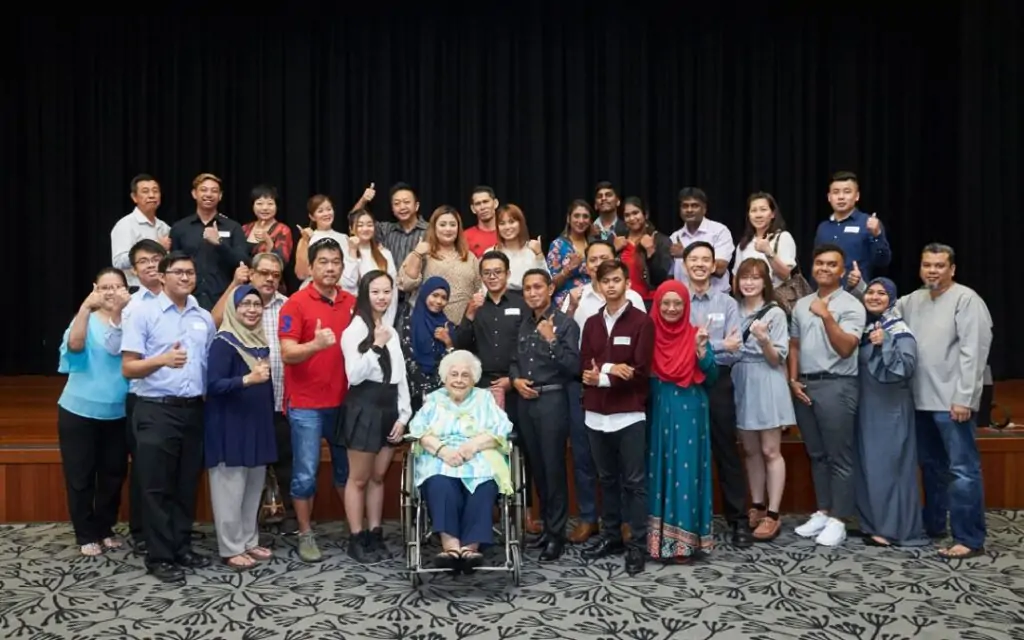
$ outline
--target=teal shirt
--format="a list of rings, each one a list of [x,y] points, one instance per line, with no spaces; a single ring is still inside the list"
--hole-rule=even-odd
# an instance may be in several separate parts
[[[121,370],[121,357],[110,354],[105,347],[105,336],[109,326],[94,313],[89,317],[84,348],[81,352],[71,352],[68,347],[71,326],[65,331],[59,351],[58,373],[68,374],[68,379],[58,404],[62,409],[81,417],[102,420],[124,419],[125,415],[125,401],[128,390],[128,382],[123,376]]]

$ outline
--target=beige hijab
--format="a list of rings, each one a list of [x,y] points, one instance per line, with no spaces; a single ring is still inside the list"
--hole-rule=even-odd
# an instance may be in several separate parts
[[[254,369],[259,359],[265,359],[269,357],[269,346],[263,328],[262,322],[252,329],[246,327],[238,317],[237,305],[250,294],[259,297],[258,291],[250,284],[237,287],[227,301],[226,307],[217,337],[231,344],[250,368]]]

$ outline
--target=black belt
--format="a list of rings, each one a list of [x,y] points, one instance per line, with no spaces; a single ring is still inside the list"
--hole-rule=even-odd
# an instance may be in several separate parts
[[[552,392],[564,390],[564,386],[561,384],[550,384],[548,385],[544,385],[537,387],[531,387],[539,394],[549,393]]]
[[[203,400],[203,396],[187,397],[164,396],[162,397],[151,397],[139,396],[138,401],[182,407],[188,407],[202,404]]]
[[[798,377],[802,380],[807,380],[811,381],[820,380],[825,380],[840,379],[856,377],[856,376],[841,375],[827,372],[817,372],[815,373],[802,374]]]

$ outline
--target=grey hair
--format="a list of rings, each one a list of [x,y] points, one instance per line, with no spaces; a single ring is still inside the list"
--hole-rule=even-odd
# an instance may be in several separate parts
[[[474,385],[478,383],[482,376],[482,368],[481,361],[474,354],[467,350],[455,350],[446,355],[441,361],[438,368],[439,376],[442,382],[446,380],[452,367],[459,365],[468,366],[472,376]]]
[[[284,270],[285,266],[283,258],[276,253],[270,252],[264,252],[255,255],[252,259],[251,264],[252,268],[255,268],[262,260],[267,259],[274,260],[279,266],[282,271]]]
[[[950,266],[955,265],[955,252],[953,248],[946,244],[935,242],[927,244],[923,249],[922,253],[946,254],[948,258]]]

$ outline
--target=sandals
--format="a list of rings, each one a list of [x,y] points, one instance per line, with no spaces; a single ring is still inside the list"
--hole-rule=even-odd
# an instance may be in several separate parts
[[[434,564],[439,568],[456,571],[461,568],[463,558],[459,550],[453,549],[444,550],[436,555],[434,559]]]
[[[222,562],[231,569],[239,572],[251,569],[257,566],[256,561],[246,553],[243,553],[232,557],[222,558]]]
[[[938,549],[938,555],[942,558],[949,560],[964,560],[981,556],[985,553],[984,548],[972,549],[961,544],[957,543],[950,547]],[[956,550],[961,549],[961,551]]]
[[[880,536],[872,535],[863,535],[863,541],[866,546],[884,548],[888,548],[893,546],[891,542],[888,541]]]
[[[103,549],[99,543],[89,543],[80,546],[80,553],[84,556],[91,557],[95,557],[100,555],[103,553]]]
[[[102,540],[102,545],[105,550],[117,550],[123,548],[123,542],[119,539],[112,537],[107,537]]]
[[[246,554],[257,561],[265,561],[270,560],[273,556],[273,552],[266,548],[258,546],[256,546],[247,550]]]
[[[472,573],[475,569],[483,564],[483,555],[479,552],[465,547],[460,550],[460,557],[462,561],[464,573]]]

